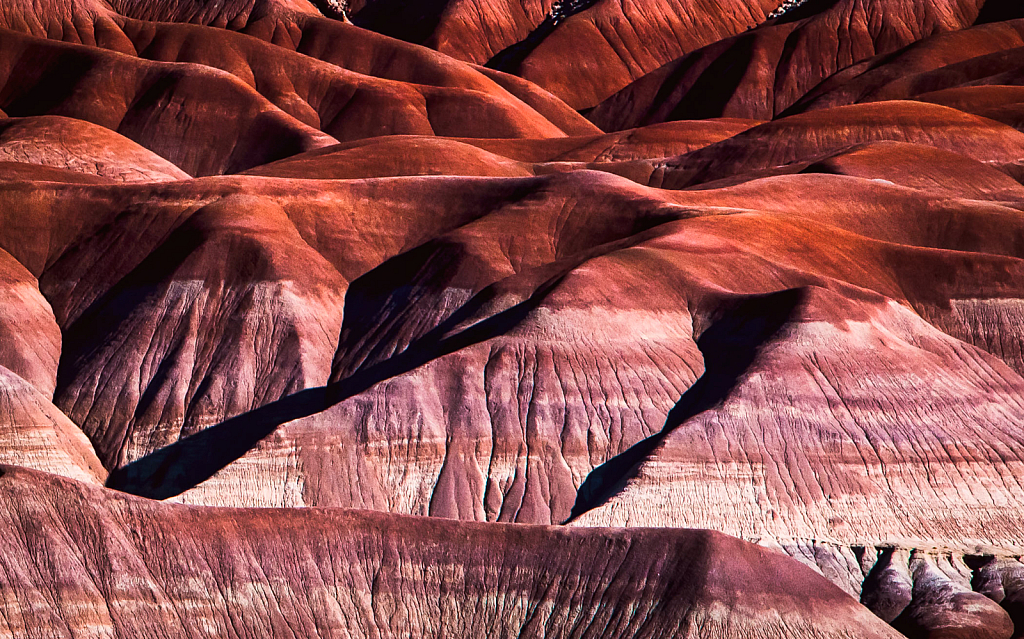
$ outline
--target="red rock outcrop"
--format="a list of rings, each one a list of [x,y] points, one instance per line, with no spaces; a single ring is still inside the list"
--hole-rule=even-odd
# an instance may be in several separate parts
[[[325,147],[250,169],[247,174],[275,177],[340,179],[428,175],[515,177],[588,169],[603,170],[642,182],[649,181],[659,158],[683,154],[725,139],[754,126],[757,122],[738,120],[699,122],[675,122],[608,134],[581,137],[529,138],[459,139],[417,136],[385,136]]]
[[[62,43],[6,31],[0,39],[0,85],[3,98],[0,105],[9,116],[53,115],[85,120],[120,133],[170,161],[190,175],[205,175],[236,171],[337,141],[283,112],[232,75],[207,67],[150,62],[93,47]],[[219,112],[233,113],[227,120]]]
[[[328,509],[278,510],[230,510],[157,504],[23,469],[4,467],[0,471],[0,529],[9,542],[0,558],[0,572],[13,588],[1,603],[0,630],[21,637],[159,634],[170,637],[255,637],[282,632],[314,636],[380,637],[454,635],[581,637],[587,636],[648,637],[687,634],[694,637],[739,638],[765,633],[795,637],[897,637],[895,632],[823,578],[786,557],[715,532],[675,530],[597,531],[477,524]],[[61,583],[62,596],[54,601],[50,588]]]
[[[107,7],[77,1],[35,11],[64,26],[55,31],[18,19],[19,3],[12,8],[14,15],[1,16],[0,25],[35,35],[102,47],[137,59],[66,47],[48,54],[60,68],[90,68],[93,75],[68,72],[77,85],[58,87],[60,75],[43,67],[23,78],[28,69],[15,65],[17,75],[6,80],[30,90],[29,96],[11,96],[17,101],[7,115],[36,115],[46,108],[111,127],[127,104],[149,110],[179,101],[191,120],[199,120],[189,129],[209,135],[213,129],[200,124],[205,113],[197,110],[197,94],[252,105],[233,114],[233,124],[245,130],[260,129],[279,149],[235,149],[255,164],[269,161],[265,153],[282,153],[280,145],[292,136],[292,154],[316,131],[303,131],[303,126],[319,129],[344,140],[391,133],[542,137],[593,132],[595,128],[551,95],[524,82],[489,71],[485,73],[435,53],[339,23],[303,13],[292,15],[287,29],[278,14],[257,12],[260,17],[237,23],[199,14],[191,16],[200,24],[173,24],[135,19],[139,16],[157,19],[133,5],[122,7],[124,16]],[[130,137],[144,135],[143,145],[161,153],[195,175],[240,170],[236,163],[194,167],[162,146],[182,135],[176,130],[145,132],[131,129],[133,119],[163,127],[170,123],[148,121],[147,111],[125,114],[116,129]],[[106,92],[95,87],[96,76],[123,75],[118,91],[125,95],[104,97],[83,113],[77,95]],[[19,47],[32,56],[55,47],[30,39]],[[26,52],[4,54],[14,63]],[[197,144],[186,139],[179,147],[192,148]],[[243,29],[245,35],[214,26]],[[338,37],[350,45],[339,49]],[[551,116],[558,124],[551,123],[541,112]],[[213,152],[207,163],[218,160]],[[172,21],[177,14],[161,17]]]
[[[1024,134],[1006,125],[947,107],[911,101],[861,104],[793,115],[760,125],[716,144],[664,162],[651,177],[650,185],[668,188],[680,188],[744,174],[749,174],[803,161],[812,161],[843,151],[856,144],[887,141],[921,144],[1017,172],[1024,154]]]
[[[402,0],[355,0],[350,3],[355,23],[362,27],[410,42],[424,45],[456,58],[482,64],[504,49],[524,39],[545,20],[552,7],[552,0],[520,0],[496,2],[473,0],[435,0],[431,2],[409,2]]]
[[[589,108],[639,77],[684,54],[763,22],[768,14],[779,5],[775,0],[739,0],[722,3],[697,0],[669,3],[642,0],[630,2],[595,1],[555,2],[544,0],[494,3],[475,0],[438,1],[427,3],[398,0],[372,0],[357,8],[354,21],[361,26],[437,49],[456,58],[490,66],[522,76],[558,96],[575,109]]]
[[[941,34],[916,43],[890,55],[875,56],[837,72],[807,94],[792,107],[792,111],[809,110],[862,102],[913,98],[920,94],[967,85],[1001,84],[1001,77],[1019,71],[1020,47],[1024,45],[1024,20],[1012,20]]]
[[[0,119],[0,161],[55,168],[107,178],[123,182],[138,182],[168,181],[189,178],[188,174],[154,153],[109,130],[80,119],[50,116]]]
[[[410,43],[329,18],[345,6],[295,0],[181,1],[19,0],[0,10],[0,463],[0,531],[11,543],[0,552],[0,634],[36,636],[330,636],[897,636],[1005,639],[1024,632],[1024,429],[1024,117],[1019,66],[1023,23],[1008,2],[846,0],[794,3],[768,16],[776,2],[537,4],[356,2],[347,11]]]
[[[1,462],[55,473],[87,482],[98,483],[106,478],[106,472],[81,429],[51,403],[61,351],[61,333],[48,303],[40,293],[35,277],[4,251],[0,256],[0,354],[0,458]]]
[[[642,77],[596,106],[587,116],[605,130],[628,128],[670,120],[727,117],[769,119],[780,114],[835,72],[856,73],[856,65],[876,55],[880,58],[928,37],[972,26],[986,2],[982,0],[958,0],[890,2],[882,0],[811,1],[792,12],[732,38],[722,39],[672,61]]]

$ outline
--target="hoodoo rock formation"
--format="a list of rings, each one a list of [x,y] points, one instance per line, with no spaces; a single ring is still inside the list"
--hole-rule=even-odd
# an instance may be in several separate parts
[[[1024,636],[1024,12],[1013,0],[589,1],[482,0],[11,0],[0,3],[0,538],[0,637],[358,637],[1019,638]]]

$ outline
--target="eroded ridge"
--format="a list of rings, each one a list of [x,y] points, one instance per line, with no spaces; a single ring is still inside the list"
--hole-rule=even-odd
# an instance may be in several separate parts
[[[294,0],[18,1],[0,4],[0,462],[7,464],[0,479],[0,633],[12,636],[444,636],[932,637],[1007,639],[1023,633],[1021,556],[1024,550],[1024,96],[1020,74],[1024,13],[1009,1],[631,1],[353,0],[347,7]]]

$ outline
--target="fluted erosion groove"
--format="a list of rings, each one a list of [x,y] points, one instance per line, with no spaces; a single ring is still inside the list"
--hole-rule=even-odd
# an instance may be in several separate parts
[[[1024,11],[1016,0],[352,0],[0,0],[0,496],[0,637],[368,637],[577,637],[1022,639],[1024,632]]]
[[[344,400],[366,390],[381,381],[413,370],[433,360],[506,332],[528,314],[543,297],[546,289],[542,289],[529,299],[453,335],[445,335],[473,310],[468,306],[427,335],[412,348],[349,377],[321,388],[306,389],[210,427],[112,471],[107,479],[106,487],[152,499],[165,499],[176,496],[196,486],[244,455],[282,424],[319,413]]]
[[[657,448],[664,438],[675,428],[691,418],[724,402],[740,378],[753,363],[759,351],[791,318],[796,311],[804,292],[799,288],[768,295],[748,298],[732,307],[725,307],[695,343],[704,359],[705,367],[704,373],[684,394],[668,414],[663,429],[638,443],[595,469],[580,486],[570,516],[570,521],[607,501],[616,490],[624,486],[625,475]]]
[[[316,637],[478,637],[701,637],[894,638],[899,635],[824,578],[780,554],[714,532],[664,529],[594,530],[470,523],[331,509],[280,510],[199,508],[154,503],[24,469],[0,467],[0,532],[6,540],[0,568],[10,589],[0,604],[0,630],[18,637],[137,636],[194,637],[265,637],[297,632]],[[52,600],[52,583],[61,583],[62,597]],[[113,583],[105,565],[117,572]]]
[[[837,76],[850,77],[892,56],[950,32],[970,33],[974,25],[987,20],[986,16],[1019,11],[1019,4],[1009,0],[938,0],[934,2],[891,2],[887,0],[814,0],[793,9],[750,30],[691,50],[636,79],[601,100],[586,116],[605,130],[617,130],[669,120],[723,117],[770,119],[784,112],[823,82],[831,81]],[[981,39],[962,50],[968,57],[981,57],[975,46],[984,46]],[[940,67],[950,63],[944,52],[932,60]],[[910,81],[914,71],[909,68],[896,72]]]

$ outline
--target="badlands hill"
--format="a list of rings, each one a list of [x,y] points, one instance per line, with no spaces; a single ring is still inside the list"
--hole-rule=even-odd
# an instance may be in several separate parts
[[[0,3],[0,478],[0,635],[15,637],[725,637],[1010,639],[1024,637],[1024,13],[1016,0],[628,0],[317,0],[12,0]]]

